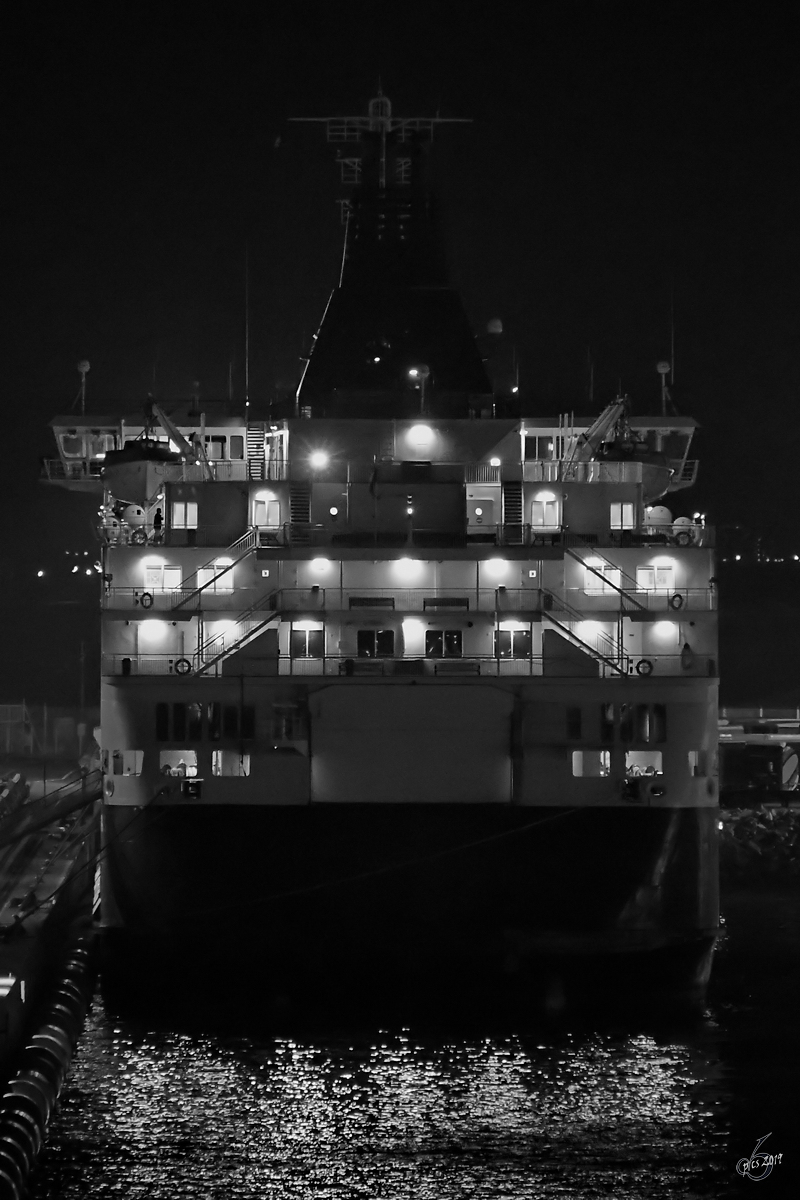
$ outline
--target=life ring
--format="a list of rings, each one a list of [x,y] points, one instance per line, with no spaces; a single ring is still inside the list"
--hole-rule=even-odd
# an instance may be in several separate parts
[[[144,545],[147,541],[147,535],[146,530],[138,526],[131,534],[131,543],[137,545]]]
[[[694,541],[692,534],[687,530],[682,530],[675,534],[675,543],[680,546],[688,546]]]
[[[682,608],[685,602],[684,596],[679,593],[675,593],[670,598],[668,602],[670,608],[677,611]]]
[[[177,675],[186,675],[191,672],[192,668],[190,660],[184,657],[181,657],[176,660],[174,664],[174,670]]]
[[[139,598],[139,603],[141,607],[148,609],[152,607],[154,603],[154,598],[152,594],[148,592],[144,592]]]
[[[640,659],[636,665],[636,673],[640,676],[648,676],[652,674],[653,670],[653,661],[646,659]]]

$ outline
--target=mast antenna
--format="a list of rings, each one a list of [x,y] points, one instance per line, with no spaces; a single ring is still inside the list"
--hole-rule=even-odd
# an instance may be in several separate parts
[[[79,399],[81,407],[81,414],[85,416],[86,382],[86,375],[90,369],[90,365],[89,361],[84,359],[77,363],[77,367],[81,380],[78,393],[76,397],[76,403]]]
[[[250,356],[249,351],[250,329],[249,300],[249,245],[246,241],[245,248],[245,417],[249,416],[249,408],[250,400],[249,396],[250,378]]]

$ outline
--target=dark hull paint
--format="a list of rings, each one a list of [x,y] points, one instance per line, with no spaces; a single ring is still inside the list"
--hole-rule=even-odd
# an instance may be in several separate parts
[[[717,811],[713,809],[517,809],[471,805],[416,806],[376,804],[296,807],[105,809],[104,920],[121,927],[144,963],[209,964],[272,990],[311,988],[321,979],[383,979],[390,987],[413,978],[529,977],[547,991],[554,977],[579,989],[606,976],[625,987],[699,995],[707,978],[718,921]]]

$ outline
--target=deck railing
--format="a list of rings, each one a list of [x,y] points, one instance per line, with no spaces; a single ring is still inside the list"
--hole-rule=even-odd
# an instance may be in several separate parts
[[[437,658],[416,656],[364,659],[343,655],[327,655],[317,658],[281,656],[249,657],[233,675],[332,676],[357,679],[377,677],[401,680],[411,677],[438,679],[473,677],[536,676],[576,678],[574,660],[537,656],[514,658],[475,655]],[[625,657],[620,668],[601,661],[596,662],[596,672],[587,671],[585,677],[646,679],[652,677],[716,677],[717,671],[716,658],[703,655],[692,655],[690,661],[682,654],[658,654],[641,658]],[[103,654],[101,668],[103,676],[191,676],[199,672],[198,678],[214,678],[223,671],[223,659],[210,670],[198,654],[134,654]]]

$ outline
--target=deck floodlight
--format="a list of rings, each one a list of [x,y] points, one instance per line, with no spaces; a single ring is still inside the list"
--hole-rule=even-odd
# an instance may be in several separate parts
[[[310,465],[316,469],[324,468],[329,463],[329,457],[327,453],[318,449],[310,454]]]

